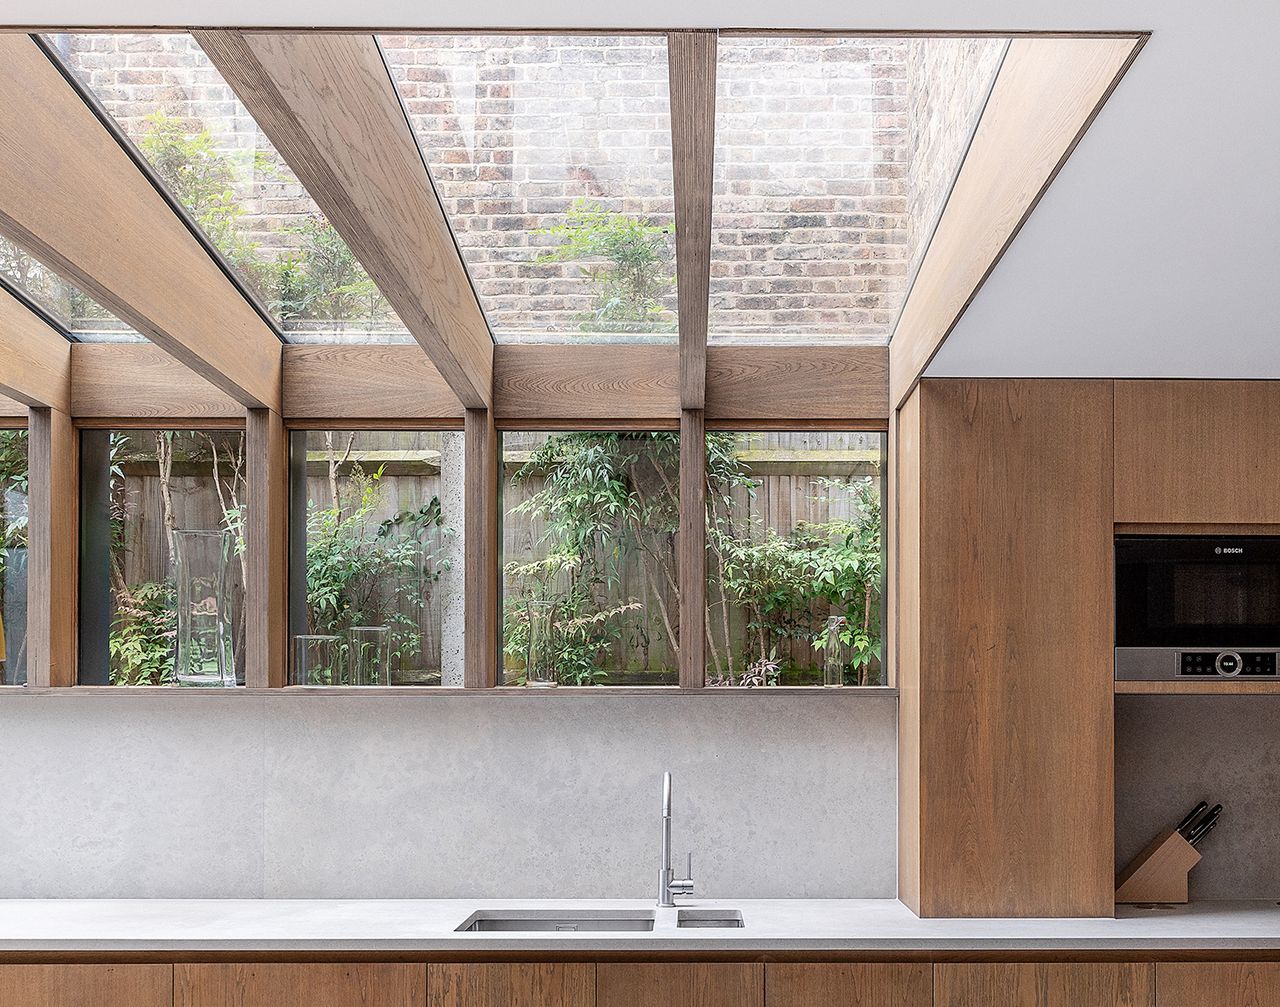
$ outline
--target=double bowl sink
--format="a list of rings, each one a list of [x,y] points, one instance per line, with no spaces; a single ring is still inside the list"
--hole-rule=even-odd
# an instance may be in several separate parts
[[[645,932],[654,930],[656,915],[652,910],[558,910],[478,910],[457,928],[457,932]],[[676,921],[677,928],[743,928],[744,922],[740,911],[721,909],[679,909]]]

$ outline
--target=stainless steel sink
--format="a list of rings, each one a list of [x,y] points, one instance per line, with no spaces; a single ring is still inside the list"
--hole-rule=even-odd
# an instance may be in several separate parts
[[[654,927],[654,913],[650,911],[631,910],[480,910],[471,915],[457,928],[457,932],[567,932],[652,931]]]
[[[719,909],[680,909],[678,915],[677,924],[678,928],[741,928],[745,925],[741,912],[737,910]]]

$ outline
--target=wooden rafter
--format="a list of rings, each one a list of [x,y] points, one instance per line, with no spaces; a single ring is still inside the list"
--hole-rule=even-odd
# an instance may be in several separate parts
[[[254,34],[231,31],[197,31],[195,37],[336,228],[465,407],[478,408],[490,406],[493,343],[450,228],[375,38],[371,35],[298,33]]]
[[[51,407],[65,413],[70,410],[71,343],[9,292],[0,287],[0,392],[30,406]]]
[[[668,33],[668,48],[677,262],[678,309],[680,340],[680,399],[683,409],[703,409],[705,396],[710,267],[716,80],[717,34],[713,31],[681,31]]]
[[[32,38],[0,32],[0,231],[26,248],[151,340],[243,405],[280,407],[280,344],[278,338]]]
[[[1013,38],[951,192],[909,292],[890,342],[890,403],[899,409],[1118,83],[1144,43],[1145,36],[1089,38]]]
[[[78,460],[78,437],[69,415],[58,409],[40,407],[30,409],[28,449],[29,469],[28,524],[28,685],[35,687],[69,687],[76,683],[78,574],[77,553],[79,519]]]

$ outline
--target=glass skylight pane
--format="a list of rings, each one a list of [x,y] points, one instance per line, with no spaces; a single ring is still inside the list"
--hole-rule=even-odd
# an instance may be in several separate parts
[[[392,309],[218,71],[189,34],[59,34],[48,38],[64,63],[99,100],[244,283],[259,299],[292,342],[402,342],[410,338]]]
[[[709,339],[714,342],[886,342],[980,114],[1008,40],[996,38],[720,37],[719,50]]]
[[[676,337],[676,293],[668,72],[665,37],[603,36],[393,35],[380,40],[491,327],[498,341],[673,341]]]
[[[78,288],[50,269],[20,246],[0,236],[0,278],[26,296],[76,338],[83,341],[141,341],[142,337]]]

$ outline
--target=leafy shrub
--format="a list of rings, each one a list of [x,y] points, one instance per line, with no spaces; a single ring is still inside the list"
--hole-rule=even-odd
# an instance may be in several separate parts
[[[131,586],[123,593],[117,592],[109,639],[110,671],[110,684],[130,686],[170,684],[174,679],[174,661],[177,627],[174,584],[168,580],[164,583],[148,582]]]

